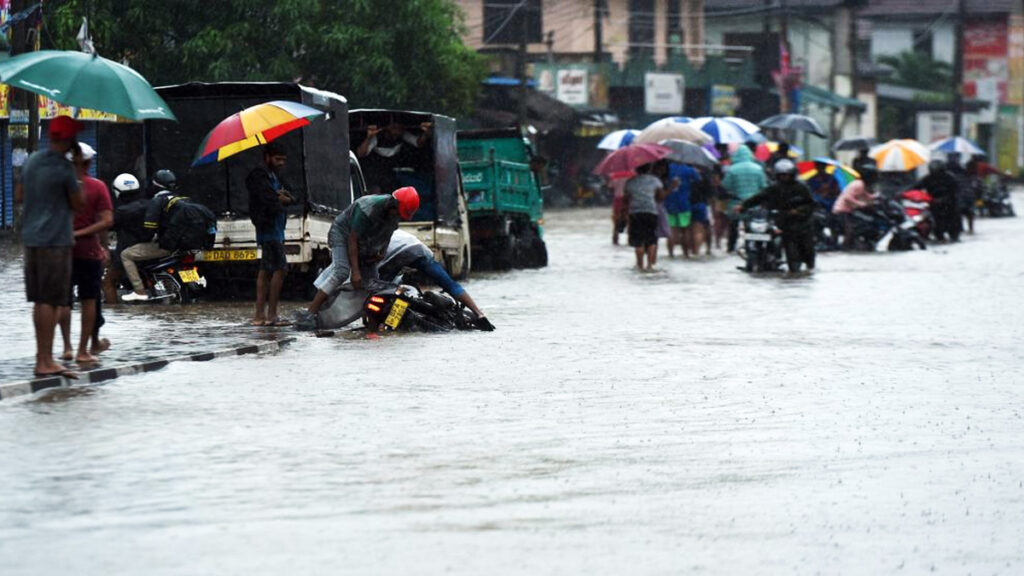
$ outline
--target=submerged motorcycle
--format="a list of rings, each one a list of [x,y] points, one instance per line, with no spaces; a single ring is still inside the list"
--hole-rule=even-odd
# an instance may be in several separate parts
[[[983,214],[990,217],[1014,217],[1015,213],[1011,198],[1005,183],[1000,181],[996,183],[986,186],[983,191],[980,203]]]
[[[744,235],[743,248],[737,252],[746,263],[741,269],[747,272],[773,272],[781,269],[783,262],[782,232],[775,222],[778,213],[761,208],[747,211],[744,216],[742,223]]]
[[[432,291],[422,291],[409,285],[402,285],[395,289],[383,289],[372,292],[366,300],[363,309],[362,321],[366,329],[372,332],[390,332],[401,331],[424,332],[446,332],[454,330],[466,330],[483,329],[477,317],[469,310],[446,294]]]
[[[907,217],[903,205],[894,199],[882,197],[869,209],[855,211],[852,215],[854,219],[854,246],[869,250],[878,250],[901,251],[911,250],[916,246],[923,250],[927,248],[924,240],[917,231],[918,221]]]

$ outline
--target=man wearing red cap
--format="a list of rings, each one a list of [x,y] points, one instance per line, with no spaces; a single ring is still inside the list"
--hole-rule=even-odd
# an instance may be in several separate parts
[[[370,278],[376,277],[376,263],[383,259],[394,231],[398,229],[399,219],[410,220],[419,208],[419,196],[414,187],[403,187],[388,195],[370,195],[359,198],[335,219],[328,234],[328,244],[331,250],[332,264],[319,275],[314,284],[319,290],[308,308],[308,313],[317,314],[330,295],[334,294],[349,278],[354,289],[362,289],[364,274]]]
[[[74,144],[81,125],[71,117],[59,116],[49,122],[49,148],[34,153],[26,160],[15,192],[16,200],[24,203],[22,239],[25,251],[24,261],[26,294],[28,301],[33,302],[33,316],[37,345],[35,376],[40,377],[60,375],[75,378],[75,374],[68,371],[54,360],[52,348],[59,307],[67,305],[71,298],[71,274],[73,237],[72,216],[84,203],[82,191],[72,164],[65,156]]]

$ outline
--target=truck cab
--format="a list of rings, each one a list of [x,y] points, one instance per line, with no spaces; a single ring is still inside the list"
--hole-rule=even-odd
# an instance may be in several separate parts
[[[191,167],[195,152],[207,133],[223,119],[247,107],[275,100],[297,101],[327,113],[300,130],[296,130],[277,139],[288,153],[288,161],[282,175],[282,182],[298,200],[288,208],[285,236],[285,255],[293,272],[306,272],[296,277],[313,275],[330,261],[327,234],[334,217],[348,206],[353,198],[363,193],[363,182],[358,160],[349,150],[348,105],[344,96],[293,83],[224,82],[220,83],[193,83],[157,88],[158,92],[173,110],[180,122],[147,122],[144,133],[145,147],[144,163],[145,182],[158,169],[171,169],[177,174],[181,192],[211,208],[218,217],[215,246],[198,257],[205,275],[214,279],[250,279],[259,254],[254,227],[249,218],[248,193],[245,184],[246,175],[263,161],[260,147],[244,151],[221,162]]]
[[[464,277],[469,273],[472,263],[469,222],[456,151],[455,119],[446,116],[423,112],[375,109],[360,109],[349,112],[349,142],[365,177],[365,194],[388,193],[405,186],[413,186],[420,195],[420,207],[410,222],[402,222],[401,228],[415,235],[433,251],[436,259],[443,263],[453,277]]]
[[[458,136],[459,163],[466,193],[472,233],[472,249],[480,266],[501,270],[512,268],[536,268],[547,266],[547,250],[543,238],[543,196],[537,172],[540,168],[540,163],[529,140],[524,137],[519,128],[511,128],[459,131]]]

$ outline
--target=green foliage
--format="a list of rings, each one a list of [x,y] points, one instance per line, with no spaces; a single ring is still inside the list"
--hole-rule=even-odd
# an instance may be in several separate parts
[[[952,66],[948,63],[934,60],[930,56],[917,52],[907,52],[892,56],[882,56],[877,59],[878,63],[891,67],[894,71],[892,82],[899,85],[913,88],[938,92],[947,92],[951,90],[952,76]]]
[[[451,0],[172,0],[67,0],[46,13],[47,37],[59,48],[76,49],[75,36],[87,9],[96,48],[108,58],[126,62],[156,85],[195,81],[296,81],[345,94],[353,107],[378,107],[426,110],[460,116],[471,111],[487,67],[482,57],[461,42],[462,15]]]

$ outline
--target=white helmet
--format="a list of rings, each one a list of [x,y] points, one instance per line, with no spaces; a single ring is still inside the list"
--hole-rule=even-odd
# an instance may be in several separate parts
[[[115,178],[113,182],[113,188],[116,196],[126,193],[130,193],[139,191],[141,187],[138,179],[134,175],[127,173],[122,173]]]
[[[779,160],[774,164],[773,168],[776,175],[785,174],[796,174],[796,167],[792,160],[786,159],[785,158]]]

